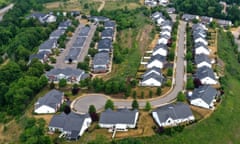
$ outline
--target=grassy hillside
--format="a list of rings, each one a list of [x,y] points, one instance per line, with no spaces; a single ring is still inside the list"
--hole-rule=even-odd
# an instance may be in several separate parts
[[[240,108],[239,93],[240,83],[239,79],[240,69],[239,64],[237,61],[236,55],[234,51],[234,46],[231,39],[229,33],[225,33],[222,31],[220,31],[218,39],[219,55],[225,62],[226,66],[226,75],[222,82],[225,92],[222,103],[218,109],[207,119],[184,129],[183,132],[175,134],[172,137],[163,135],[163,136],[156,135],[151,137],[137,138],[145,144],[158,144],[162,143],[167,144],[196,144],[203,143],[214,144],[219,143],[223,144],[230,143],[239,143],[240,139],[240,127],[239,123],[240,119]],[[127,143],[128,140],[123,140]],[[121,141],[120,142],[125,142]]]

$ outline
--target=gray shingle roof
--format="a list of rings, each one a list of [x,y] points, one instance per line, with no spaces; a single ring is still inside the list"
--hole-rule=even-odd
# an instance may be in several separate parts
[[[163,83],[164,79],[163,75],[160,73],[160,75],[155,74],[157,73],[152,72],[151,73],[143,77],[142,83],[143,82],[147,80],[152,78],[156,80],[161,83]]]
[[[182,19],[187,20],[191,20],[196,19],[197,15],[187,14],[183,14],[182,17]]]
[[[65,60],[69,60],[69,59],[73,60],[77,60],[77,58],[78,56],[81,51],[81,49],[79,48],[71,48],[69,51],[68,55],[65,57]]]
[[[197,78],[202,79],[208,77],[213,78],[211,79],[216,80],[214,73],[212,69],[206,66],[204,66],[202,67],[197,69],[196,76]]]
[[[79,35],[81,37],[87,37],[89,33],[90,29],[91,28],[86,26],[84,27],[80,30]]]
[[[166,26],[171,26],[172,28],[173,22],[169,20],[165,20],[165,22],[164,20],[161,26],[161,27]]]
[[[150,63],[154,61],[155,60],[157,60],[163,63],[167,62],[166,61],[166,56],[163,56],[159,54],[152,56],[151,57],[148,63]]]
[[[44,59],[46,55],[49,55],[50,53],[46,51],[41,51],[43,52],[38,52],[40,53],[30,55],[29,59],[30,61],[35,58],[39,59],[40,60]]]
[[[198,42],[194,44],[194,48],[196,48],[202,46],[206,48],[207,49],[208,49],[206,45],[205,44],[201,42]]]
[[[199,55],[195,55],[195,64],[199,64],[203,62],[207,62],[207,63],[211,64],[211,61],[207,55],[201,54]]]
[[[167,45],[163,44],[157,44],[154,49],[153,51],[155,51],[159,49],[161,49],[168,50],[168,49]]]
[[[162,17],[164,15],[160,12],[157,11],[155,12],[151,15],[152,18],[157,19],[160,17]]]
[[[165,10],[169,13],[175,13],[176,9],[174,8],[168,8]]]
[[[110,60],[109,53],[103,52],[102,52],[95,54],[95,55],[93,59],[93,64],[96,65],[107,65],[108,64]]]
[[[106,124],[134,124],[136,117],[136,113],[139,111],[135,110],[131,111],[132,110],[125,109],[121,110],[113,111],[109,109],[101,113],[99,123]]]
[[[62,128],[63,130],[64,131],[71,132],[79,134],[80,131],[83,125],[84,120],[90,116],[88,115],[80,115],[72,112],[67,115],[63,112],[62,113],[58,115],[54,115],[49,124],[49,127]],[[70,138],[74,138],[77,137],[73,134],[74,135],[69,135]]]
[[[70,24],[72,24],[70,20],[65,20],[67,21],[60,22],[58,28],[62,28],[65,29],[70,26],[72,25]]]
[[[192,26],[192,30],[196,30],[200,29],[201,30],[205,30],[202,24],[196,23],[198,24],[193,24]]]
[[[217,95],[217,90],[214,88],[208,85],[203,85],[205,86],[200,86],[199,88],[195,88],[192,95],[188,97],[190,101],[191,100],[197,99],[199,98],[206,102],[209,106],[213,100],[214,100],[216,95]]]
[[[113,32],[114,34],[113,29],[107,28],[108,29],[104,29],[101,34],[101,37],[113,37]]]
[[[105,38],[106,39],[101,39],[98,43],[98,49],[109,49],[109,51],[112,47],[112,40]]]
[[[179,102],[175,104],[169,104],[158,108],[153,111],[154,112],[156,112],[161,123],[164,122],[165,122],[170,118],[174,119],[172,120],[181,119],[188,118],[189,116],[193,116],[192,112],[188,105],[180,102]]]
[[[58,39],[59,37],[65,33],[65,30],[63,29],[57,29],[53,31],[50,35],[50,37],[54,37]]]
[[[49,39],[47,40],[40,45],[39,48],[41,50],[50,50],[55,47],[54,46],[57,42],[57,40],[56,39]]]
[[[86,37],[78,37],[74,42],[72,46],[72,48],[82,48],[86,40]]]
[[[142,78],[150,74],[150,72],[154,71],[155,72],[159,72],[157,73],[161,74],[161,69],[157,67],[154,67],[147,69],[147,72],[146,70],[142,76]]]
[[[67,76],[78,76],[82,74],[83,72],[83,70],[79,69],[66,68],[62,69],[58,68],[54,68],[54,69],[49,70],[51,71],[46,72],[47,77],[48,76],[55,75],[63,74]]]
[[[57,90],[53,89],[44,96],[39,98],[37,102],[37,104],[35,108],[36,109],[43,105],[46,105],[55,109],[57,108],[57,104],[60,104],[62,100],[64,93],[61,92]]]
[[[110,27],[114,29],[116,24],[115,23],[114,21],[106,21],[104,24],[105,29],[106,27],[109,28]]]

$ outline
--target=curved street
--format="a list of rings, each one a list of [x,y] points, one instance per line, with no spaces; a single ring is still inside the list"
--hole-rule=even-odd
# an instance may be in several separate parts
[[[148,100],[151,104],[154,109],[155,108],[165,104],[173,102],[176,99],[178,92],[184,90],[185,82],[186,81],[185,68],[186,64],[184,59],[185,53],[185,40],[186,26],[186,22],[180,21],[178,31],[178,39],[176,51],[175,55],[176,55],[174,66],[174,74],[172,88],[169,92],[163,96],[150,99],[138,100],[138,101],[140,108],[144,107]],[[109,99],[113,100],[115,107],[120,108],[125,108],[123,107],[131,108],[132,100],[120,99],[113,99],[109,97],[102,94],[92,94],[90,95],[86,95],[78,98],[72,103],[71,107],[75,112],[82,113],[87,113],[89,105],[93,104],[96,108],[98,112],[99,111],[103,109],[106,101]]]

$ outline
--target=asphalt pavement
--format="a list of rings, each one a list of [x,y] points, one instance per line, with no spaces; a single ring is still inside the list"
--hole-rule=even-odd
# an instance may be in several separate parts
[[[175,76],[173,79],[173,89],[169,93],[164,96],[150,99],[138,100],[139,105],[142,109],[143,108],[148,100],[151,104],[154,109],[155,108],[172,102],[176,99],[178,92],[182,91],[185,87],[185,83],[184,79],[185,75],[185,67],[184,62],[185,62],[184,58],[185,54],[185,39],[186,27],[186,23],[182,21],[180,21],[180,23],[178,31],[178,39],[176,53],[176,60],[174,65],[175,71]],[[96,94],[92,95],[86,95],[82,97],[80,97],[73,102],[71,106],[76,112],[83,113],[87,112],[88,108],[90,104],[94,104],[98,112],[99,111],[104,108],[103,107],[107,99],[110,99],[110,97],[100,94]],[[131,108],[132,100],[120,99],[112,99],[114,102],[115,107],[120,108],[125,108],[123,107]]]

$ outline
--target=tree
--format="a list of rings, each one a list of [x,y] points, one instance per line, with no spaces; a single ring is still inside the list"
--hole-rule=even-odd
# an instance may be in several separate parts
[[[193,60],[192,59],[192,52],[188,51],[190,52],[187,52],[186,56],[186,60],[189,61]]]
[[[158,87],[156,93],[156,95],[160,96],[162,92],[162,91],[160,87]]]
[[[142,90],[141,95],[142,100],[144,97],[144,92]]]
[[[61,88],[66,86],[67,84],[67,80],[65,79],[60,79],[59,82],[59,87]]]
[[[72,91],[73,96],[74,95],[78,94],[79,90],[79,85],[77,84],[73,84]]]
[[[192,73],[193,71],[193,65],[191,61],[188,61],[187,64],[187,73]]]
[[[177,96],[177,101],[183,102],[187,99],[186,98],[182,91],[180,91]]]
[[[39,84],[41,88],[42,86],[42,88],[46,86],[47,86],[48,82],[48,80],[46,76],[44,75],[42,75],[39,80]]]
[[[110,109],[114,110],[114,104],[112,100],[108,99],[105,104],[105,110]]]
[[[71,111],[71,110],[70,106],[66,105],[64,105],[63,111],[65,114],[69,114]]]
[[[168,68],[167,72],[167,76],[172,76],[173,74],[173,69],[172,68]]]
[[[55,85],[53,81],[51,81],[51,83],[49,85],[50,89],[54,89],[55,87]]]
[[[187,85],[186,86],[187,90],[191,90],[194,89],[194,85],[192,77],[191,77],[187,79]]]
[[[92,120],[94,121],[98,121],[99,118],[97,112],[96,114],[96,109],[94,105],[90,105],[88,110],[88,114],[89,113]]]
[[[152,98],[153,94],[152,90],[150,90],[149,93],[149,97]]]
[[[134,90],[132,95],[134,99],[137,97],[137,92],[135,91]]]
[[[132,103],[132,109],[138,109],[139,107],[139,105],[136,99],[134,99]]]
[[[151,104],[147,101],[145,105],[145,109],[144,107],[145,111],[150,111],[151,109]]]
[[[88,111],[88,113],[96,113],[96,109],[94,105],[90,105]]]
[[[168,61],[174,61],[175,53],[174,49],[171,49],[168,56]]]

